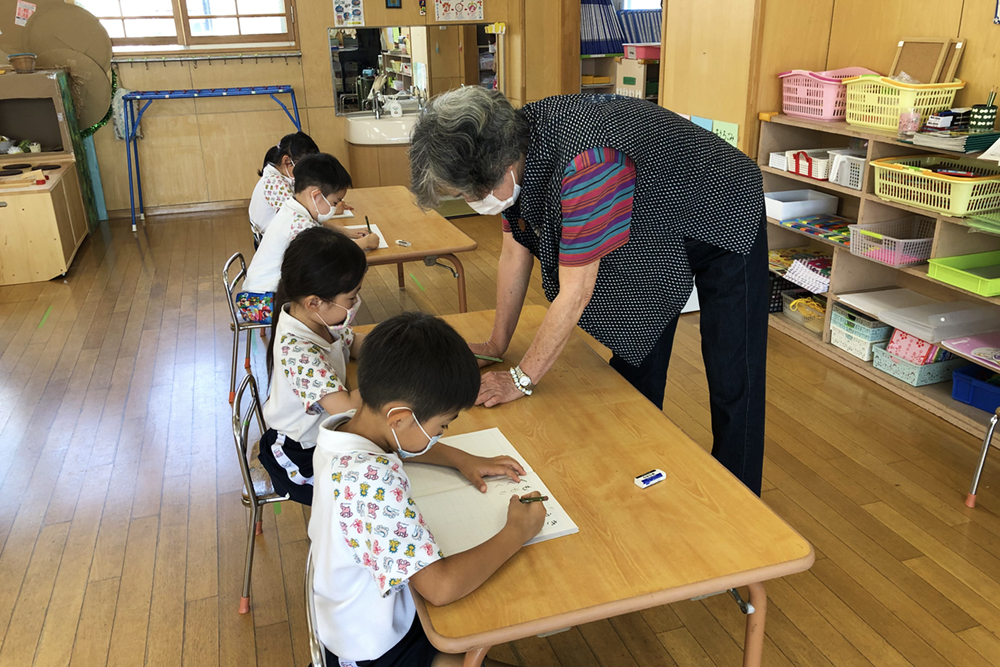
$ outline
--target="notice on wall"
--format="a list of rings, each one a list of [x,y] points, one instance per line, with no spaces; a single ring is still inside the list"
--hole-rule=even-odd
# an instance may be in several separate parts
[[[16,7],[15,20],[15,25],[20,26],[25,26],[27,21],[37,9],[36,4],[22,0],[18,0]]]
[[[335,27],[362,27],[365,25],[364,18],[364,0],[333,0],[334,11],[335,15],[334,20]]]
[[[721,137],[734,147],[737,147],[739,128],[738,124],[714,120],[712,129],[713,133]]]
[[[437,21],[456,21],[483,20],[483,0],[435,0],[435,17]]]

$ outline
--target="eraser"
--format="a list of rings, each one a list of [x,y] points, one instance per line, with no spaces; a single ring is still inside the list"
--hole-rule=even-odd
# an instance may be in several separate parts
[[[665,479],[665,473],[661,470],[655,469],[634,478],[634,483],[640,488],[644,489],[662,481]]]

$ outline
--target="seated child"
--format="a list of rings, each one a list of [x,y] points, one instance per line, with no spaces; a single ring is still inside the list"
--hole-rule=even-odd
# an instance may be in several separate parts
[[[362,249],[378,248],[379,240],[377,235],[355,230],[345,230],[331,220],[351,184],[351,176],[335,157],[325,154],[304,156],[295,166],[294,196],[283,203],[278,214],[271,223],[249,265],[242,293],[237,295],[237,305],[243,318],[248,321],[267,322],[272,310],[270,303],[278,283],[283,254],[288,245],[302,230],[323,224],[349,235]]]
[[[261,438],[259,460],[270,475],[275,491],[307,506],[312,501],[313,454],[320,423],[327,414],[339,414],[357,405],[357,395],[350,393],[345,385],[347,359],[361,348],[361,339],[353,333],[351,324],[360,305],[359,291],[368,266],[364,253],[349,237],[325,227],[311,227],[301,232],[289,245],[282,262],[281,277],[275,297],[275,311],[267,357],[270,391],[262,412],[268,429]]]
[[[263,234],[278,211],[282,203],[293,196],[293,167],[303,156],[320,153],[318,147],[308,134],[297,132],[283,136],[277,145],[269,148],[264,158],[263,166],[258,173],[260,178],[254,189],[249,206],[249,216],[255,239],[255,249],[259,243]]]
[[[518,482],[524,471],[512,457],[480,458],[436,442],[451,421],[475,402],[480,384],[478,365],[465,340],[444,321],[427,314],[407,313],[383,321],[366,338],[358,368],[359,408],[323,421],[314,455],[315,491],[308,531],[316,565],[314,583],[318,635],[327,650],[327,664],[381,667],[439,667],[463,664],[463,656],[439,653],[429,642],[416,616],[411,587],[433,605],[446,605],[474,591],[541,529],[546,514],[541,502],[523,504],[512,496],[504,529],[490,540],[468,551],[444,558],[409,493],[410,486],[402,460],[453,467],[485,492],[482,476],[507,475]]]

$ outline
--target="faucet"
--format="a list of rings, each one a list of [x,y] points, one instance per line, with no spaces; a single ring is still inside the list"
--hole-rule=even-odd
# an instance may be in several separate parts
[[[369,95],[369,100],[371,100],[376,119],[381,119],[382,107],[384,103],[383,89],[387,81],[386,73],[381,73],[375,80]]]

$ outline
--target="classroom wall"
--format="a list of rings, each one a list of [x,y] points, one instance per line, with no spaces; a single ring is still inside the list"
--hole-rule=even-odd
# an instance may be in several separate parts
[[[237,205],[248,199],[267,148],[295,127],[271,98],[245,97],[230,99],[156,101],[149,108],[141,120],[144,139],[139,142],[145,202],[148,207],[168,207],[172,210],[194,210]],[[333,26],[333,3],[328,1],[299,0],[297,7],[300,58],[278,58],[212,63],[123,64],[118,66],[120,86],[133,90],[226,87],[290,83],[295,89],[303,130],[313,136],[320,148],[336,156],[350,168],[347,146],[344,140],[345,120],[335,114],[327,28]],[[120,214],[129,207],[125,144],[115,139],[110,124],[94,135],[108,210]],[[423,24],[426,17],[419,17],[418,0],[402,0],[402,9],[386,9],[383,2],[366,2],[366,23],[370,26]],[[523,16],[523,0],[485,0],[485,21],[508,21],[508,3],[514,6],[516,20]],[[517,82],[523,81],[522,56],[512,53],[508,61],[509,75]],[[434,37],[457,34],[459,28],[450,24],[445,31],[433,26],[427,31]],[[451,73],[439,77],[439,85],[450,79]],[[524,27],[508,26],[520,34]],[[566,0],[543,0],[547,3],[558,3]]]

